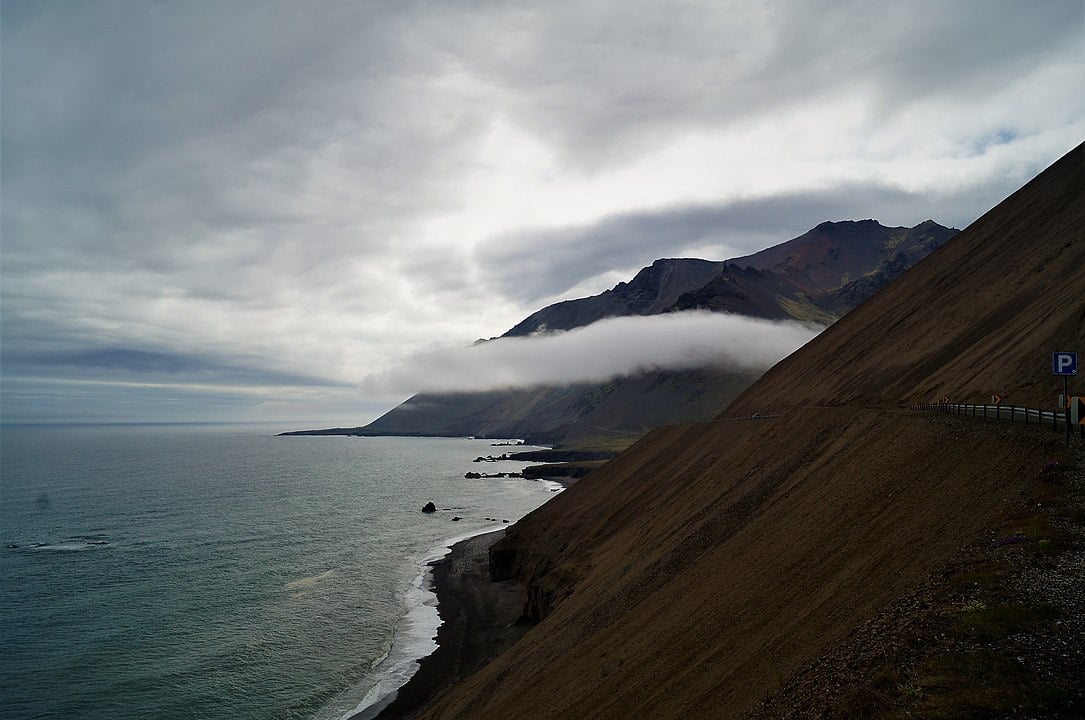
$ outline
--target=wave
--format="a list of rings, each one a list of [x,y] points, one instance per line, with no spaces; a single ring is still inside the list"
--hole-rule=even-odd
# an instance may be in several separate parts
[[[437,607],[437,597],[434,591],[431,565],[449,554],[453,545],[476,536],[504,529],[507,525],[502,524],[483,528],[444,540],[417,560],[421,569],[407,593],[406,602],[407,611],[395,626],[392,643],[387,653],[375,663],[366,680],[359,684],[359,688],[372,684],[361,699],[347,712],[338,712],[334,717],[338,720],[372,720],[395,699],[397,691],[406,684],[417,671],[421,660],[437,650],[436,635],[441,622]]]
[[[111,545],[104,534],[72,537],[58,542],[42,542],[38,541],[29,543],[11,542],[6,543],[6,548],[14,550],[64,552],[78,552],[103,548]]]

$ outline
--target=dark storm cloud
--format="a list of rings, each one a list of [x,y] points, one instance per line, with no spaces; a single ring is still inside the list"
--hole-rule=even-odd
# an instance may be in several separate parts
[[[96,380],[127,378],[145,382],[175,380],[179,375],[190,381],[211,382],[237,386],[279,385],[286,386],[350,387],[344,383],[334,383],[322,378],[268,370],[254,357],[245,365],[237,364],[238,357],[227,358],[119,347],[92,347],[48,352],[25,353],[0,351],[7,373],[16,376],[45,372],[56,377]]]
[[[952,217],[931,218],[944,225],[962,227],[987,209],[988,198],[1000,188],[971,188],[950,198],[911,194],[895,187],[858,184],[817,191],[786,194],[721,204],[671,208],[654,212],[634,212],[610,217],[589,226],[522,232],[496,238],[480,246],[477,257],[497,291],[517,301],[527,303],[555,297],[589,279],[620,267],[638,268],[650,264],[655,258],[697,250],[703,255],[706,248],[716,251],[715,261],[736,258],[796,237],[828,218],[839,220],[874,218],[888,225],[903,224],[914,225],[927,219],[931,207],[953,208]],[[1005,193],[1017,186],[1006,182]]]

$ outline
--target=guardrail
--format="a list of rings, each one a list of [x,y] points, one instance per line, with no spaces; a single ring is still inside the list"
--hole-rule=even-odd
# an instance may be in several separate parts
[[[1031,425],[1054,430],[1065,427],[1068,436],[1075,425],[1071,421],[1069,410],[1046,410],[1022,406],[950,403],[915,404],[908,407],[913,410],[924,411],[963,416],[992,419],[996,421],[1020,422],[1027,426]],[[1085,425],[1078,425],[1081,435],[1085,439]]]

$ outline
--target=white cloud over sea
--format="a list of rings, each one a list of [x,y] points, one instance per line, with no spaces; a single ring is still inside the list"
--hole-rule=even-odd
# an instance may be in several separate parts
[[[785,321],[771,321],[739,315],[694,311],[658,315],[608,318],[577,329],[520,337],[504,337],[467,346],[428,349],[405,358],[393,368],[366,376],[362,390],[369,395],[433,392],[477,391],[586,382],[599,382],[643,371],[713,366],[743,370],[766,369],[801,346],[824,328],[813,324]]]
[[[790,239],[823,221],[872,218],[897,227],[928,219],[963,228],[1085,138],[1083,7],[1080,0],[927,0],[811,2],[804,0],[676,0],[375,3],[337,0],[291,3],[239,0],[217,3],[40,0],[0,3],[0,419],[16,420],[264,418],[360,424],[387,410],[387,401],[357,394],[361,378],[393,373],[400,358],[499,334],[547,303],[602,291],[660,257],[733,258]]]

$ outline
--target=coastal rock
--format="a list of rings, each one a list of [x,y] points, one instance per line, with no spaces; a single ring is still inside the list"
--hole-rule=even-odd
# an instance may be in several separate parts
[[[422,513],[432,513],[436,512],[436,505],[431,501],[425,504],[422,509]]]
[[[463,476],[467,479],[479,479],[483,477],[482,474],[475,472],[468,472]]]
[[[462,519],[458,516],[454,516],[452,519],[453,522],[459,521]]]

